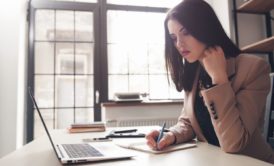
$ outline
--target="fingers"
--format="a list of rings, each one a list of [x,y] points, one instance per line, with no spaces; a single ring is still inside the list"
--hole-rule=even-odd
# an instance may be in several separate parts
[[[170,132],[166,133],[165,133],[163,137],[158,144],[158,150],[161,150],[170,145],[174,142],[175,138],[174,134]]]
[[[157,139],[159,135],[159,131],[155,130],[151,131],[151,132],[147,134],[145,138],[147,139],[147,144],[150,148],[155,149],[157,149],[157,144],[155,140],[157,140]]]
[[[160,141],[158,144],[158,150],[161,150],[169,145],[169,141],[166,134],[165,136],[164,134],[164,136]]]
[[[162,138],[158,144],[157,143],[156,141],[159,135],[159,131],[155,130],[152,131],[148,134],[146,136],[147,141],[147,145],[151,148],[157,150],[161,150],[170,145],[174,142],[175,138],[174,134],[170,132],[164,134],[163,138]]]
[[[214,46],[212,47],[207,47],[204,52],[205,56],[215,54],[217,55],[224,54],[223,49],[219,46]]]
[[[216,50],[216,48],[214,47],[207,47],[205,51],[204,52],[205,56],[212,55]]]
[[[223,49],[219,46],[215,47],[217,54],[222,55],[224,55],[224,53]]]

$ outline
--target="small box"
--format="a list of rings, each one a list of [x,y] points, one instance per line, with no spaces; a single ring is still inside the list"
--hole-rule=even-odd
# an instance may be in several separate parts
[[[114,96],[114,101],[117,102],[139,102],[143,101],[143,97],[141,93],[115,93]]]

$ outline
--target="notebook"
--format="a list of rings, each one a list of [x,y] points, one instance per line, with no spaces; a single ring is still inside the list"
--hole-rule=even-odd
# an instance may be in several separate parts
[[[115,145],[116,144],[121,147],[131,149],[140,151],[145,152],[156,154],[166,153],[174,151],[186,149],[196,147],[197,145],[195,141],[173,145],[167,147],[162,150],[154,150],[149,147],[146,143],[146,141],[144,138],[140,138],[138,139],[129,139],[121,141],[115,141]]]
[[[29,89],[29,94],[41,120],[48,137],[57,157],[61,163],[65,164],[76,163],[81,163],[99,161],[109,160],[122,159],[130,158],[135,156],[124,149],[123,149],[119,147],[112,142],[81,143],[75,144],[54,144],[53,140],[50,134],[42,116],[38,106],[30,88]]]

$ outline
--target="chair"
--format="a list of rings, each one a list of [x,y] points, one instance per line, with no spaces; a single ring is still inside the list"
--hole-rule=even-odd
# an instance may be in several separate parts
[[[272,93],[273,87],[273,83],[274,73],[271,73],[270,76],[271,84],[270,91],[267,97],[266,102],[265,111],[264,124],[263,131],[263,135],[266,141],[267,140],[268,140],[269,127],[271,118],[271,113],[272,113],[271,109],[272,97],[273,91]]]

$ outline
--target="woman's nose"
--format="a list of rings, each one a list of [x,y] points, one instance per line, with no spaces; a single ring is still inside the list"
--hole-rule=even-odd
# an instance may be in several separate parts
[[[176,43],[176,45],[179,49],[180,48],[184,46],[184,42],[183,39],[181,39],[179,38]]]

